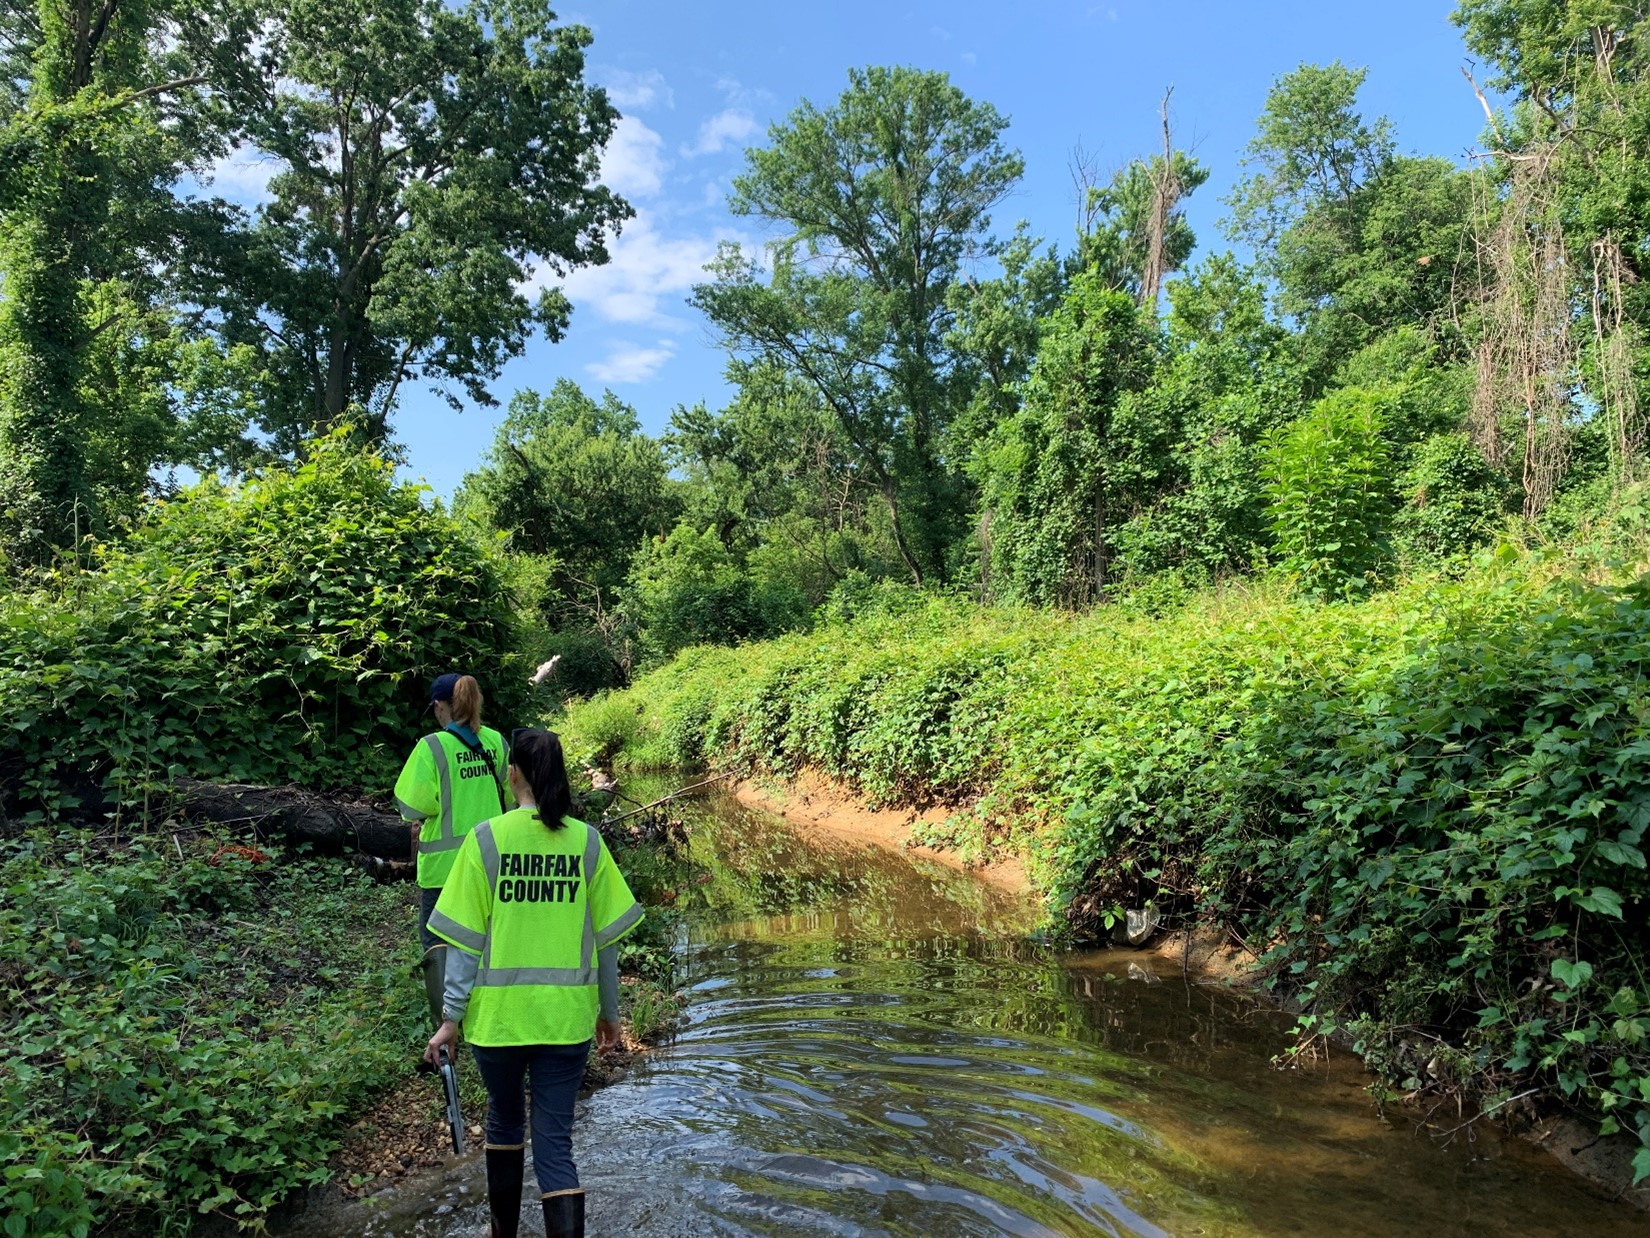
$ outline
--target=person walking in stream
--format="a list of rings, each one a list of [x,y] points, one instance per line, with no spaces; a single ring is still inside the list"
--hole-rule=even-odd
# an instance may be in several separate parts
[[[549,731],[522,728],[512,735],[508,783],[520,807],[476,826],[464,839],[428,924],[431,932],[447,943],[442,1023],[426,1047],[425,1060],[433,1065],[456,1048],[460,1024],[488,1094],[485,1151],[488,1199],[494,1238],[515,1238],[518,1232],[525,1170],[525,1086],[530,1089],[533,1159],[549,1238],[584,1235],[585,1200],[570,1147],[575,1103],[593,1039],[602,1050],[619,1042],[617,944],[644,916],[596,828],[572,817],[573,800],[559,737]]]
[[[425,713],[433,712],[441,729],[422,737],[409,755],[393,790],[402,817],[416,827],[416,877],[420,892],[418,931],[427,966],[439,968],[439,957],[428,954],[442,945],[428,930],[427,923],[463,841],[478,822],[500,814],[513,802],[503,772],[508,763],[508,750],[500,733],[482,725],[483,694],[474,677],[450,672],[437,677],[431,685]]]

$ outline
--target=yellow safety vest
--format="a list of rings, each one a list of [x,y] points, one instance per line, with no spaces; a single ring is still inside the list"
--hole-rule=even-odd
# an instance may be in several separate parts
[[[536,808],[520,808],[479,825],[465,838],[429,923],[430,930],[457,948],[481,958],[463,1025],[466,1036],[474,1045],[493,1046],[581,1043],[593,1035],[599,1007],[596,953],[619,940],[639,923],[644,915],[596,829],[569,816],[555,831],[539,820]]]
[[[501,781],[506,778],[509,752],[499,732],[483,726],[476,736],[490,761],[467,747],[457,735],[447,730],[424,736],[409,756],[393,790],[403,819],[420,824],[417,860],[417,882],[423,888],[440,888],[448,877],[462,841],[479,821],[499,815],[509,805],[501,795]],[[509,795],[505,782],[504,798]]]

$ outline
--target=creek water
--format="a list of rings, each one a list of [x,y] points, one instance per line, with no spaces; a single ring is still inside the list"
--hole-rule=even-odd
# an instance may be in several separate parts
[[[1640,1234],[1650,1233],[1650,1218],[1605,1198],[1528,1146],[1485,1129],[1419,1130],[1413,1111],[1376,1113],[1362,1068],[1347,1054],[1288,1070],[1273,1063],[1288,1043],[1289,1018],[1224,984],[1184,975],[1178,963],[1123,950],[1059,955],[1029,942],[1035,908],[967,875],[848,839],[802,838],[790,825],[722,801],[694,815],[690,850],[697,874],[679,898],[688,913],[680,948],[688,995],[683,1032],[618,1082],[581,1102],[576,1148],[593,1235],[1084,1235],[1343,1235]],[[315,1206],[279,1230],[288,1235],[400,1235],[442,1238],[486,1234],[484,1172],[475,1154],[364,1201]],[[524,1210],[522,1233],[543,1233],[535,1201]]]

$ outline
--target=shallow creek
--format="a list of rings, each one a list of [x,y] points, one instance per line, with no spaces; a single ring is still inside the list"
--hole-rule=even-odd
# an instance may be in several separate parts
[[[1178,963],[1121,950],[1058,955],[1028,941],[1036,909],[967,875],[853,841],[802,837],[788,824],[721,801],[694,815],[691,850],[699,875],[680,897],[690,914],[680,949],[689,999],[683,1033],[617,1083],[583,1101],[576,1146],[593,1235],[806,1234],[988,1235],[1332,1235],[1647,1234],[1650,1217],[1607,1200],[1526,1145],[1488,1131],[1417,1132],[1414,1112],[1376,1113],[1357,1062],[1343,1053],[1306,1068],[1277,1069],[1290,1019],[1222,983],[1184,976]],[[316,1205],[277,1230],[288,1235],[401,1235],[440,1238],[486,1234],[484,1173],[477,1154],[361,1202]],[[543,1233],[535,1201],[523,1215],[523,1234]]]

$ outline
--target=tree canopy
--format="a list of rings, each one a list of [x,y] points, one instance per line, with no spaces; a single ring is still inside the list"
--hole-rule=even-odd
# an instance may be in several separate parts
[[[715,281],[697,286],[692,298],[736,352],[787,367],[813,385],[835,416],[886,503],[901,559],[915,582],[946,575],[946,523],[960,514],[955,472],[939,452],[962,369],[946,341],[954,314],[947,293],[965,263],[985,251],[991,212],[1024,170],[1022,160],[1000,141],[1007,122],[991,106],[970,100],[941,73],[875,68],[851,72],[849,87],[830,110],[805,103],[770,132],[770,146],[752,149],[729,202],[733,210],[788,230],[770,249],[771,273],[733,245],[724,249],[713,270]]]

